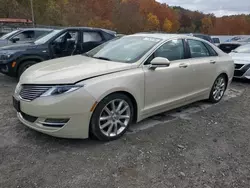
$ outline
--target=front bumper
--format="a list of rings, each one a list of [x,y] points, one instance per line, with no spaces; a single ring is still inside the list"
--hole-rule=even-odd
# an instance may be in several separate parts
[[[22,123],[31,128],[35,130],[52,136],[64,138],[76,138],[83,139],[89,137],[89,124],[92,113],[90,112],[92,107],[96,101],[88,92],[82,88],[76,91],[58,96],[40,97],[30,102],[20,99],[19,96],[15,95],[14,98],[20,101],[20,112],[17,113],[17,116]],[[46,119],[69,119],[64,125],[60,127],[48,126],[44,126],[42,122],[46,122]]]
[[[235,69],[234,76],[235,78],[246,79],[250,79],[250,64],[235,64]]]
[[[12,67],[12,63],[15,61],[0,61],[0,73],[2,73],[12,77],[15,77],[16,75],[16,67]]]

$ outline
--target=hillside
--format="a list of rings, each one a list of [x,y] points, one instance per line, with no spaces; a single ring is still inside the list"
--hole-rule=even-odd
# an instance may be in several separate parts
[[[186,10],[180,7],[170,7],[166,4],[162,4],[153,0],[72,0],[33,0],[36,24],[63,26],[85,26],[102,27],[116,30],[121,33],[133,33],[143,31],[158,30],[168,32],[199,32],[211,34],[221,34],[225,35],[244,34],[250,34],[250,15],[244,15],[226,16],[218,18],[211,14],[203,14],[202,12]],[[5,18],[31,18],[30,11],[30,5],[28,0],[0,0],[0,17]]]

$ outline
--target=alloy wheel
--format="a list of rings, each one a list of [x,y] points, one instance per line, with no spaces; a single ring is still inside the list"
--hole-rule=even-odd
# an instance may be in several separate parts
[[[129,124],[131,117],[131,110],[129,105],[125,100],[121,99],[115,99],[111,101],[102,109],[99,119],[99,127],[102,133],[108,137],[115,137],[122,133],[126,128]]]
[[[226,82],[224,78],[225,77],[219,77],[215,82],[212,95],[213,95],[213,98],[217,101],[221,100],[222,96],[223,97],[226,87]]]

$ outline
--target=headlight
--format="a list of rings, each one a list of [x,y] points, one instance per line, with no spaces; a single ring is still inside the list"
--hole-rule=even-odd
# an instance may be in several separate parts
[[[61,86],[54,86],[43,94],[40,96],[44,97],[47,96],[51,96],[63,94],[67,93],[72,92],[79,89],[80,88],[84,86],[82,85],[65,85]]]
[[[12,54],[2,54],[1,56],[0,54],[0,59],[3,60],[9,60],[7,59],[11,58]]]

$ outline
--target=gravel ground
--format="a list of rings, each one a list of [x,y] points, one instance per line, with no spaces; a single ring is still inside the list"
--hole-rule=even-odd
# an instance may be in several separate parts
[[[11,104],[11,95],[16,84],[14,80],[0,74],[0,176],[0,188],[19,187],[27,188],[34,187],[61,187],[78,187],[91,188],[108,187],[133,188],[138,187],[145,188],[149,187],[156,188],[166,187],[177,188],[223,188],[232,187],[237,188],[250,187],[250,115],[250,82],[237,82],[232,83],[232,88],[242,91],[240,96],[231,98],[216,105],[190,113],[188,117],[180,116],[150,128],[129,133],[119,140],[107,143],[89,140],[73,140],[53,138],[34,131],[23,126],[17,119]],[[186,108],[190,110],[201,103],[197,103]],[[147,119],[143,124],[151,121]]]

